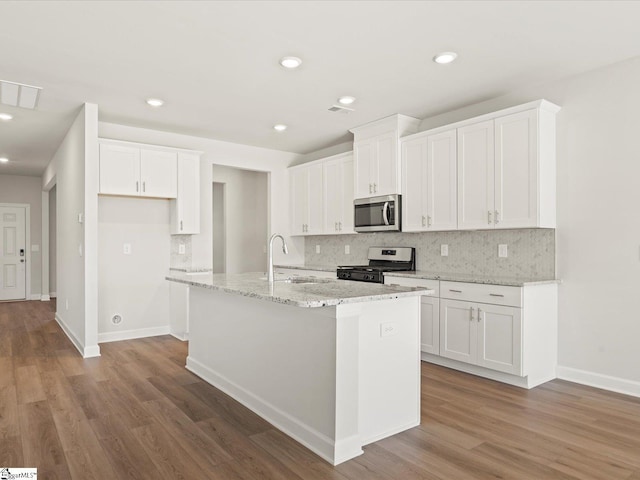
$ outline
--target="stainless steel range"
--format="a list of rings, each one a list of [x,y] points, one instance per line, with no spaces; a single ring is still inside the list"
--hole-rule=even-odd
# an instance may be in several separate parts
[[[397,271],[415,271],[415,248],[411,247],[369,247],[368,254],[369,265],[359,266],[339,266],[337,270],[337,275],[338,279],[352,280],[379,283],[384,283],[384,272]]]

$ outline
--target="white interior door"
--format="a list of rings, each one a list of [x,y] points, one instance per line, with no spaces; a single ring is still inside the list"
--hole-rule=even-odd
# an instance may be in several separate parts
[[[25,227],[25,208],[0,206],[0,300],[17,300],[26,299],[26,250]]]

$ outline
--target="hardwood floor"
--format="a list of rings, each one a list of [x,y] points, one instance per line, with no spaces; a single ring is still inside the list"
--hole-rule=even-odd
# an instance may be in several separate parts
[[[422,426],[367,446],[364,455],[334,468],[217,389],[210,386],[184,369],[187,345],[169,336],[102,344],[102,357],[83,360],[54,320],[54,302],[0,303],[0,466],[37,467],[42,479],[264,479],[345,480],[380,479],[617,479],[640,480],[640,399],[555,380],[530,392],[429,364],[422,365]]]

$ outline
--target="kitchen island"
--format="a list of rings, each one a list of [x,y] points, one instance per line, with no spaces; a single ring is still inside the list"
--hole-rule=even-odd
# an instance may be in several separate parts
[[[190,336],[187,369],[231,396],[335,466],[362,453],[362,446],[418,425],[420,421],[420,296],[431,294],[430,290],[337,280],[297,277],[292,284],[281,279],[269,284],[260,273],[229,275],[172,273],[166,279],[190,285]]]

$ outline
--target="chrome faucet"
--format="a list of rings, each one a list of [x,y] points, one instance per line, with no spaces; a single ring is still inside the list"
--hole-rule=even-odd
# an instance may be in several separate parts
[[[282,235],[278,234],[274,234],[269,238],[268,259],[268,265],[267,278],[269,282],[274,282],[273,252],[273,243],[276,238],[280,238],[282,242],[282,249],[284,254],[288,254],[288,249],[285,241]]]

